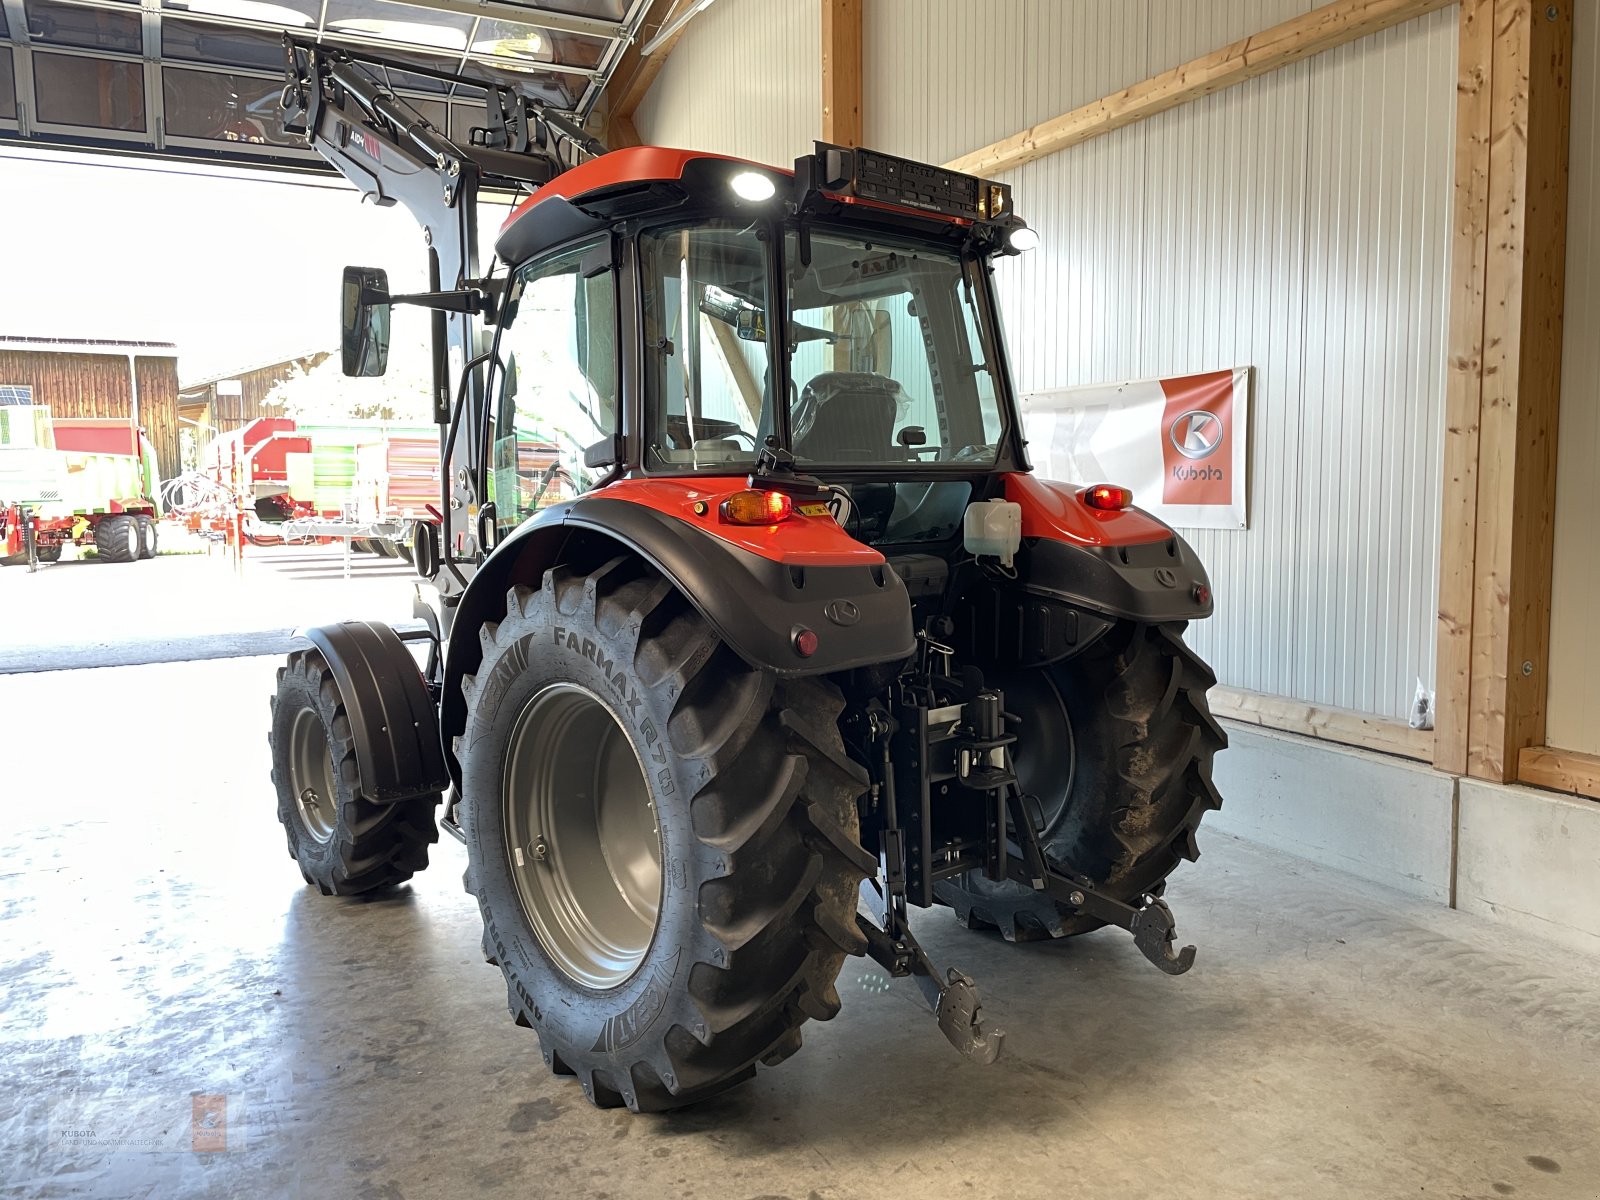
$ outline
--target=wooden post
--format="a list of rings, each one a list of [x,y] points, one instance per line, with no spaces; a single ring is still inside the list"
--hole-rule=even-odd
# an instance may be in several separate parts
[[[862,29],[862,0],[822,0],[821,27],[822,57],[822,140],[845,146],[860,146],[863,138],[862,88],[863,84]]]
[[[1478,457],[1483,365],[1484,301],[1490,149],[1489,142],[1494,0],[1461,0],[1458,30],[1458,69],[1452,248],[1443,457],[1434,762],[1437,768],[1457,775],[1466,773],[1468,756]]]
[[[1541,744],[1544,738],[1553,539],[1555,444],[1559,411],[1573,0],[1464,0],[1462,7],[1462,79],[1459,119],[1454,281],[1442,537],[1437,766],[1488,780],[1511,781],[1521,748]],[[1487,147],[1487,180],[1476,178]]]

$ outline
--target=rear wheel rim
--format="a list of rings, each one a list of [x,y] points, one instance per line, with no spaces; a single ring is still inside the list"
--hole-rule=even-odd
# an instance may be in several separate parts
[[[297,713],[290,735],[290,776],[298,815],[308,833],[319,843],[327,843],[333,834],[337,818],[337,799],[334,786],[332,760],[326,733],[320,715],[308,706]]]
[[[141,540],[137,524],[130,521],[127,532],[127,547],[130,558],[137,560],[140,556]]]
[[[502,813],[509,869],[524,913],[548,956],[574,983],[597,990],[619,986],[634,974],[650,948],[659,919],[662,880],[660,831],[651,793],[634,747],[610,709],[593,693],[574,684],[560,683],[543,688],[521,712],[509,738],[502,788]]]

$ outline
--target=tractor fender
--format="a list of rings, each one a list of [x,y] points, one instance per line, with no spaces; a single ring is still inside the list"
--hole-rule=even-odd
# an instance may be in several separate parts
[[[458,682],[481,662],[480,627],[504,611],[504,596],[513,585],[538,587],[546,571],[562,562],[566,543],[573,537],[603,537],[642,557],[678,588],[736,654],[752,665],[782,677],[813,676],[908,658],[915,652],[910,599],[903,582],[884,560],[848,565],[808,565],[803,556],[782,560],[763,557],[686,521],[637,502],[594,495],[542,510],[494,549],[472,579],[453,615],[445,669],[442,722],[445,745],[465,726],[465,707]],[[794,638],[801,627],[817,633],[817,649],[807,658],[796,652]]]
[[[1175,532],[1164,540],[1121,545],[1083,546],[1049,538],[1025,539],[1018,560],[1018,586],[1027,594],[1113,617],[1146,624],[1203,619],[1212,615],[1213,605],[1208,576],[1195,551]]]
[[[450,782],[440,741],[437,711],[413,656],[393,629],[378,622],[348,621],[296,631],[296,637],[310,642],[321,653],[334,677],[349,721],[359,769],[363,796],[374,803],[389,803],[440,793]]]

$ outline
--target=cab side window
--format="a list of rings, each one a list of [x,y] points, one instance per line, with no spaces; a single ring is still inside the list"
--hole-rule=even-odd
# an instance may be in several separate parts
[[[584,266],[593,266],[594,251],[605,243],[592,242],[519,267],[508,290],[492,449],[492,489],[498,534],[502,537],[540,509],[574,498],[593,487],[602,472],[584,466],[585,449],[612,438],[618,430],[618,378],[615,273],[607,268],[584,278]]]

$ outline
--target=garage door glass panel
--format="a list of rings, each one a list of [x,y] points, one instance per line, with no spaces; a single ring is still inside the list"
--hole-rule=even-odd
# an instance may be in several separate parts
[[[297,140],[283,133],[280,126],[280,82],[253,77],[167,68],[162,74],[168,136],[252,144],[295,145]]]
[[[162,20],[163,53],[169,59],[195,62],[214,66],[219,65],[281,71],[283,60],[282,36],[243,30],[224,29],[217,26],[168,16]]]
[[[142,50],[141,25],[137,11],[120,12],[71,6],[32,0],[25,7],[29,37],[37,43],[73,47],[109,50],[137,54]]]
[[[0,47],[0,119],[15,120],[17,112],[15,93],[14,66],[9,47]]]
[[[192,0],[188,2],[170,0],[162,7],[169,12],[194,12],[256,22],[285,29],[309,28],[315,25],[320,13],[320,4],[309,0]]]
[[[33,59],[36,104],[39,120],[44,123],[116,130],[141,131],[145,130],[143,76],[142,65],[138,63],[100,60],[35,52]]]
[[[540,6],[551,11],[608,20],[620,21],[626,13],[628,6],[628,0],[556,0]]]
[[[473,17],[416,7],[384,3],[380,0],[328,0],[325,27],[330,33],[359,33],[416,46],[459,53],[465,51]]]
[[[459,59],[416,54],[387,47],[374,48],[351,38],[329,37],[326,43],[359,54],[375,54],[387,60],[416,66],[422,69],[455,73],[459,70]],[[447,94],[453,85],[443,80],[398,69],[385,69],[369,66],[367,70],[393,88],[403,90]]]
[[[608,43],[600,39],[557,33],[533,25],[500,20],[486,20],[480,25],[471,47],[473,53],[509,57],[528,62],[556,63],[588,69],[598,68]]]
[[[561,108],[570,109],[575,106],[587,81],[583,76],[554,75],[545,72],[504,69],[473,60],[466,65],[465,73],[511,87],[526,94],[533,95]]]

